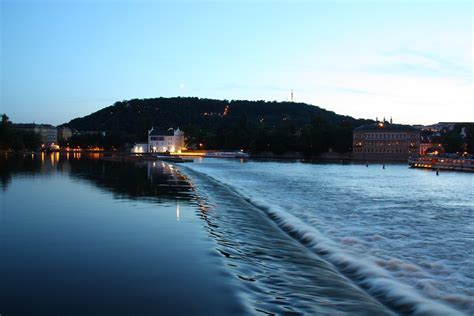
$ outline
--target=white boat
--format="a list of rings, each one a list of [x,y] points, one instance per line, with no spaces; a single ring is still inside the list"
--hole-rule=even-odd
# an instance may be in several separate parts
[[[205,157],[217,158],[248,158],[250,154],[240,151],[228,152],[220,151],[218,152],[207,152],[205,155]]]

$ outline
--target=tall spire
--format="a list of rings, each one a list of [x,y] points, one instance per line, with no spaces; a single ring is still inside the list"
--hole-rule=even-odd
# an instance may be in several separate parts
[[[294,98],[292,97],[294,97],[293,90],[292,88],[290,98],[290,102],[294,102]]]

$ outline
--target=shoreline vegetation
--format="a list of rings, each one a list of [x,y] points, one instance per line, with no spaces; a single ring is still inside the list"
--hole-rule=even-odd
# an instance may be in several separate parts
[[[352,145],[352,130],[356,127],[373,121],[353,118],[349,116],[340,115],[313,105],[303,103],[232,100],[223,100],[175,97],[170,98],[136,99],[117,102],[110,106],[84,117],[74,119],[62,125],[79,132],[68,141],[72,147],[81,142],[90,146],[101,145],[105,148],[109,143],[117,149],[126,144],[141,143],[147,139],[148,132],[152,127],[164,130],[179,127],[186,134],[186,144],[188,149],[221,150],[241,150],[254,154],[265,152],[270,152],[276,155],[299,152],[306,156],[316,156],[324,152],[332,151],[341,153],[350,152]],[[113,141],[105,139],[100,132],[105,132]]]
[[[133,144],[146,142],[149,129],[154,128],[164,130],[178,127],[185,132],[186,146],[189,150],[240,151],[246,152],[253,158],[290,159],[354,160],[351,154],[352,150],[353,130],[362,125],[374,123],[376,121],[341,115],[306,103],[207,99],[188,97],[135,99],[116,102],[112,105],[83,117],[73,119],[57,128],[69,128],[73,135],[66,139],[59,139],[57,145],[63,149],[95,151],[129,152]],[[16,128],[5,113],[2,117],[0,132],[0,150],[27,151],[35,151],[41,148],[41,140],[38,134]],[[474,130],[474,123],[455,124],[453,130],[439,137],[436,141],[445,144],[446,152],[461,152],[474,153],[474,133],[469,132],[467,140],[462,141],[458,134],[465,125],[468,131]],[[387,162],[391,159],[381,158]]]

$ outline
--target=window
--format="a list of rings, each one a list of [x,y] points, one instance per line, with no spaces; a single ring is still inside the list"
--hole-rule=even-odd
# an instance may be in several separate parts
[[[162,136],[151,136],[150,139],[152,141],[164,141],[164,137]]]

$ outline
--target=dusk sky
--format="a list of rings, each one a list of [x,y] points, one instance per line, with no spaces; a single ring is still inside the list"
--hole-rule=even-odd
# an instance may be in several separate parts
[[[286,100],[294,89],[295,100],[320,106],[329,110],[359,118],[392,117],[398,123],[429,124],[441,121],[474,121],[473,48],[473,6],[471,1],[393,1],[380,3],[356,1],[59,1],[19,1],[1,0],[1,112],[5,112],[12,121],[60,124],[79,116],[84,116],[120,100],[138,98],[189,96],[223,99]]]

